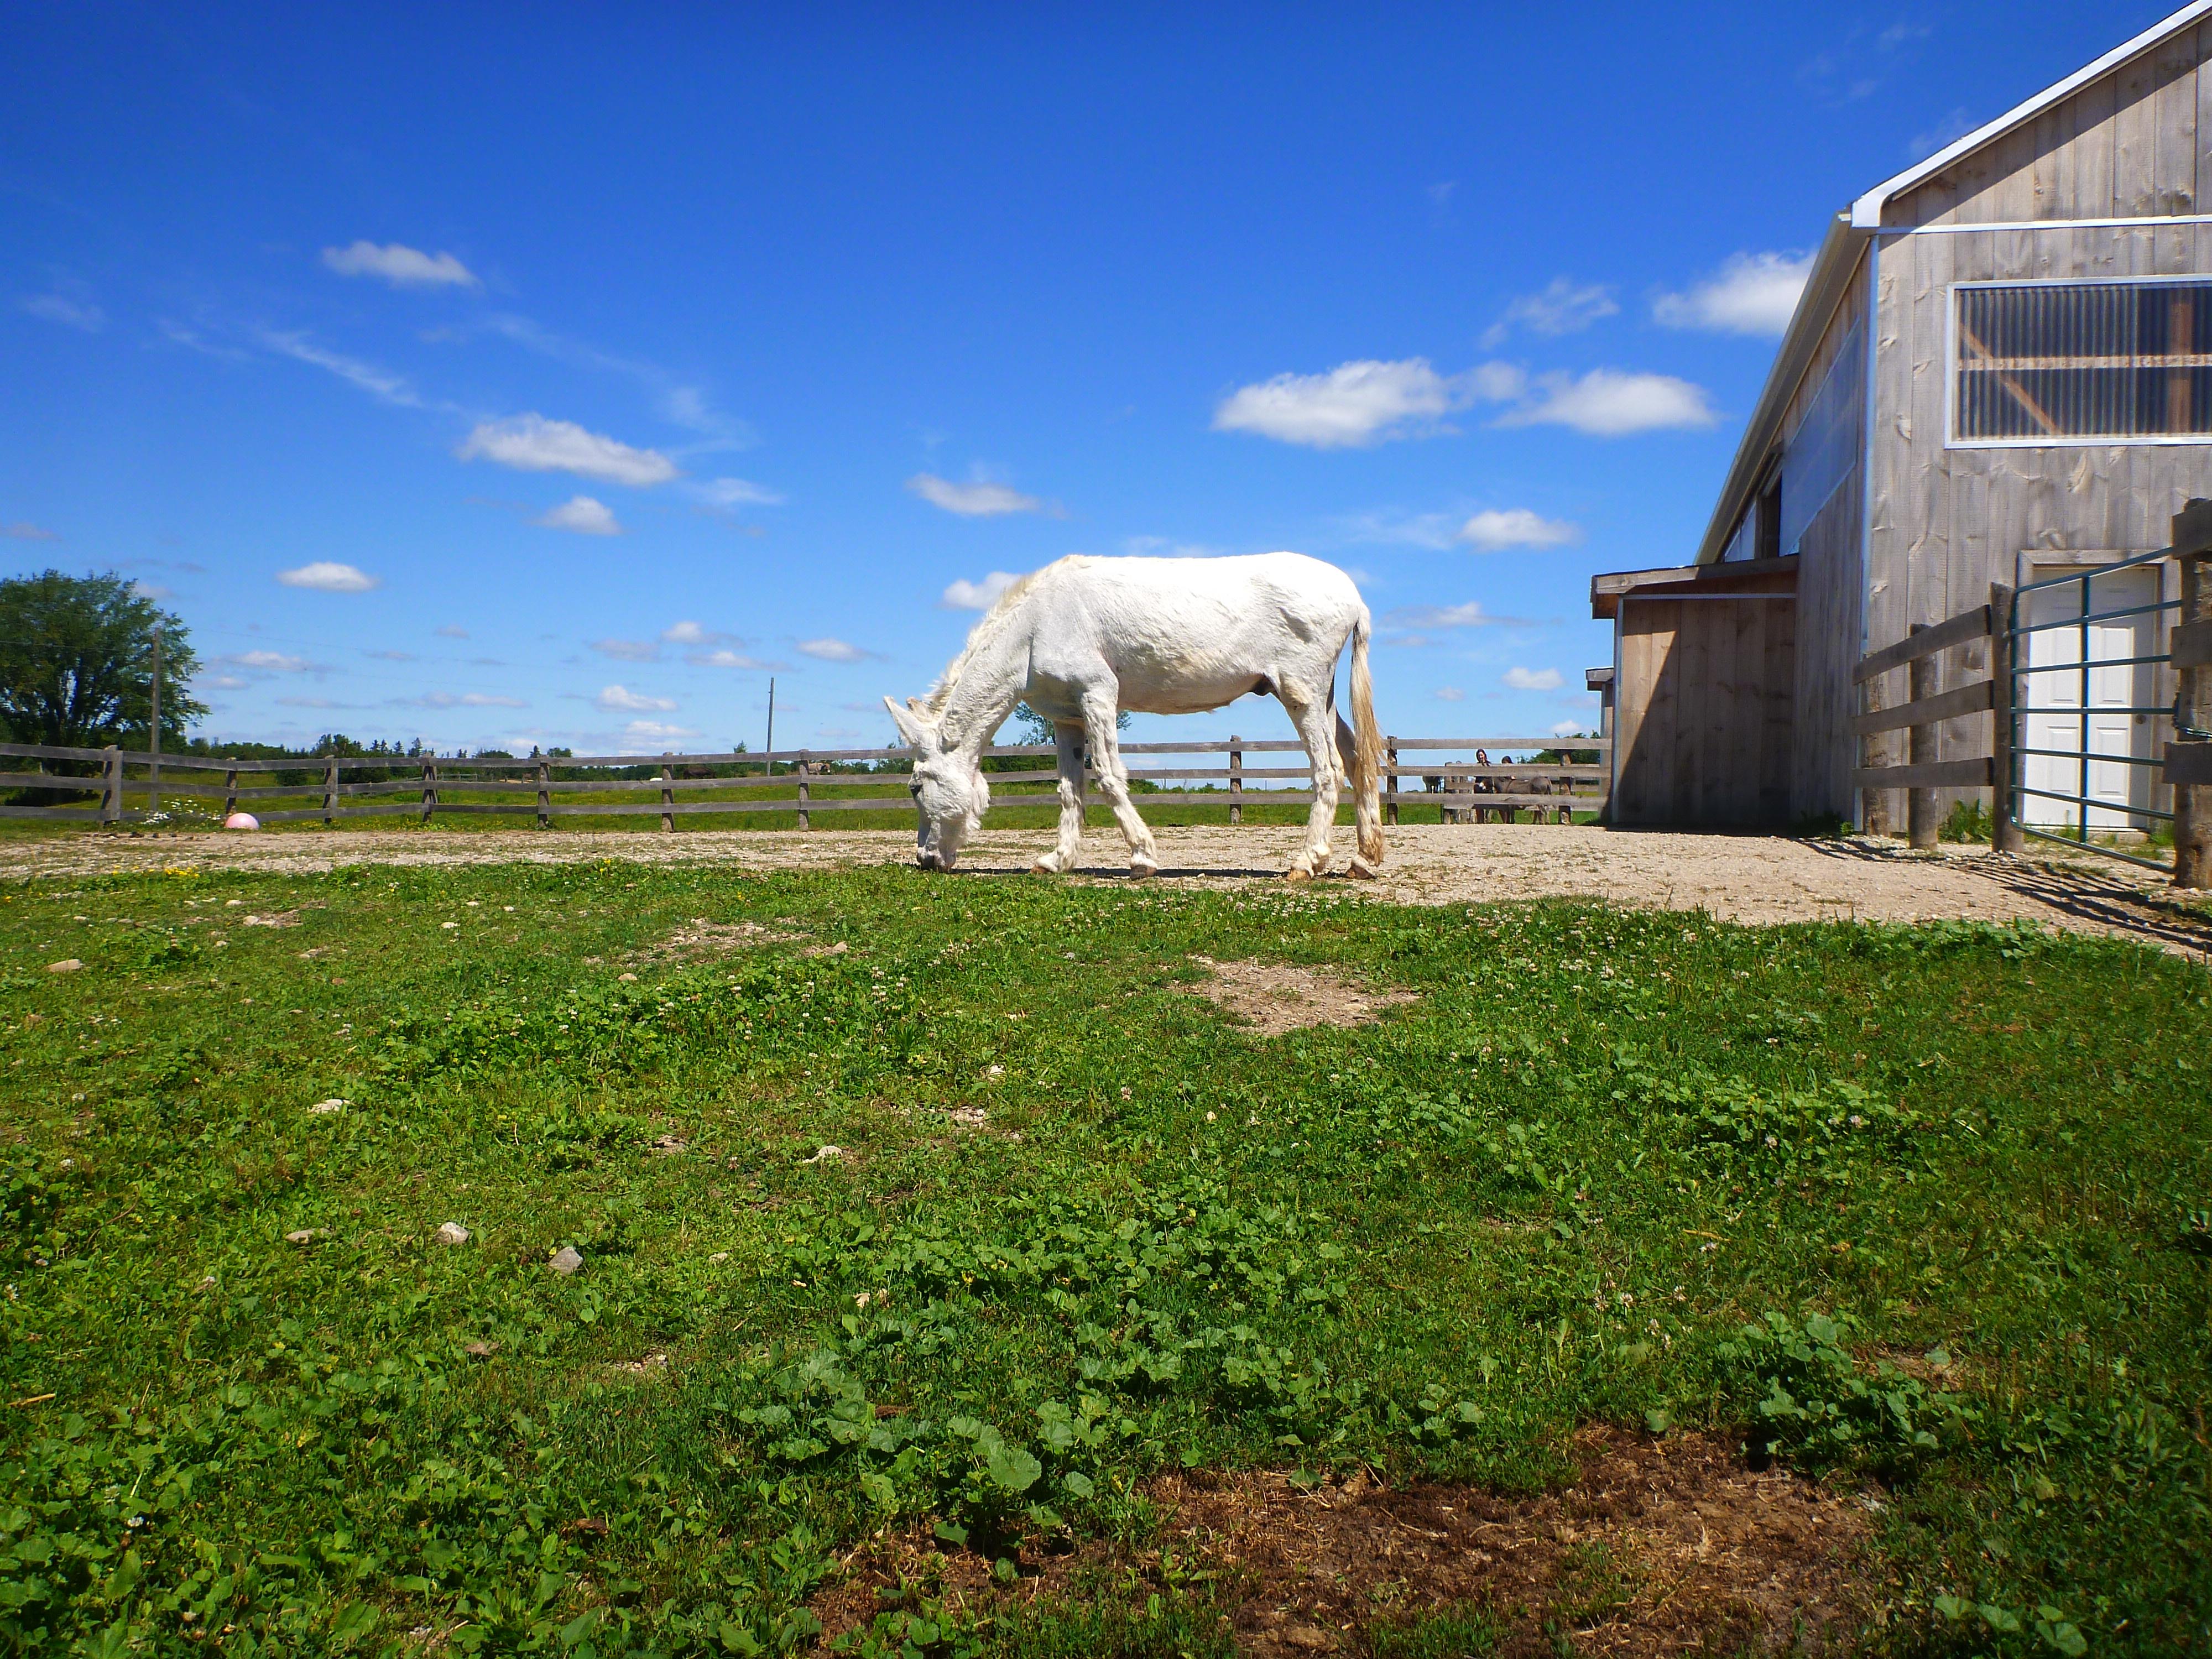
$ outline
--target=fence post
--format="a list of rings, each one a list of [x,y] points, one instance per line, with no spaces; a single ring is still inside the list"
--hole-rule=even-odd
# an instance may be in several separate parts
[[[1394,828],[1400,823],[1399,803],[1396,799],[1399,788],[1398,764],[1400,760],[1395,736],[1386,736],[1388,800],[1386,810],[1386,823]]]
[[[811,815],[809,810],[811,793],[809,781],[811,774],[810,751],[801,750],[798,769],[798,828],[802,830],[811,830]]]
[[[326,829],[333,824],[337,809],[338,787],[338,759],[333,755],[326,758],[322,809],[322,820]]]
[[[103,825],[112,824],[119,819],[123,811],[123,780],[120,750],[116,744],[104,745],[100,817],[100,821]]]
[[[1935,791],[1923,787],[1908,789],[1908,843],[1913,848],[1932,848],[1937,845],[1938,838]],[[1940,654],[1932,653],[1912,659],[1908,667],[1908,699],[1917,703],[1936,694]],[[1910,727],[1909,763],[1917,765],[1936,761],[1936,729],[1932,724],[1916,724]],[[1913,623],[1909,630],[1913,635],[1927,630],[1927,624]]]
[[[1861,820],[1863,833],[1873,836],[1888,836],[1893,831],[1887,790],[1871,787],[1862,790]],[[1861,740],[1860,763],[1864,768],[1875,769],[1888,765],[1888,737],[1887,733],[1870,734]],[[1860,713],[1868,714],[1880,712],[1885,706],[1880,675],[1863,683],[1859,689]]]
[[[550,828],[550,761],[541,757],[538,761],[536,772],[538,828],[544,829]]]
[[[666,757],[670,751],[665,751],[660,773],[661,829],[666,832],[672,832],[675,827],[674,816],[672,810],[674,801],[672,762]]]
[[[436,775],[434,757],[426,756],[422,763],[421,822],[426,824],[430,823],[437,804]]]
[[[2207,563],[2212,563],[2212,525],[2205,522],[2212,503],[2193,499],[2172,524],[2172,544],[2180,563],[2181,603],[2176,625],[2212,626],[2212,580],[2208,580]],[[2184,782],[2173,785],[2175,854],[2174,887],[2197,890],[2212,887],[2212,784]],[[2177,739],[2185,737],[2185,730],[2203,731],[2212,724],[2212,669],[2192,665],[2179,669],[2174,722]]]
[[[225,794],[222,816],[226,822],[237,810],[238,771],[234,767],[227,770],[225,781]]]
[[[1232,826],[1241,825],[1243,820],[1242,799],[1243,790],[1243,754],[1239,744],[1241,739],[1233,734],[1230,740],[1228,789],[1230,797],[1229,822]]]
[[[2015,791],[2014,678],[2014,645],[2011,632],[2014,590],[2008,584],[1992,584],[1990,594],[1990,666],[1993,702],[1992,793],[1992,848],[1998,853],[2017,854],[2025,851],[2025,836],[2017,821],[2021,805]]]

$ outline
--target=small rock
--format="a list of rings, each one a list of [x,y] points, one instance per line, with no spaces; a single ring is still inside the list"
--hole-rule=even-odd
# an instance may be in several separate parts
[[[1337,1645],[1335,1636],[1327,1630],[1310,1626],[1294,1626],[1282,1631],[1281,1638],[1287,1645],[1310,1651],[1328,1651],[1334,1650]]]
[[[444,1244],[458,1246],[468,1243],[471,1237],[470,1231],[458,1224],[450,1221],[441,1225],[435,1235],[437,1241]]]
[[[81,970],[84,965],[79,958],[67,958],[50,963],[47,970],[51,973],[67,973]]]
[[[637,981],[638,977],[635,973],[624,972],[617,976],[618,982],[633,983]]]
[[[306,1244],[319,1237],[327,1236],[327,1230],[318,1228],[309,1228],[290,1231],[284,1235],[286,1242],[296,1244]]]
[[[489,1358],[498,1352],[499,1344],[494,1341],[473,1340],[464,1345],[464,1352],[473,1358]]]
[[[687,1149],[688,1143],[680,1137],[672,1133],[660,1135],[653,1144],[655,1152],[664,1154],[680,1153]]]
[[[551,1256],[548,1264],[554,1272],[564,1277],[574,1274],[584,1264],[584,1257],[572,1246],[565,1246]]]
[[[832,1145],[823,1145],[818,1148],[817,1152],[811,1157],[799,1160],[802,1164],[813,1164],[826,1161],[839,1159],[846,1155],[843,1148]]]
[[[954,1123],[963,1127],[980,1128],[986,1127],[988,1115],[986,1109],[980,1107],[969,1105],[951,1108],[947,1114]]]
[[[727,1251],[715,1252],[708,1257],[709,1263],[719,1263],[729,1260],[732,1253]]]
[[[310,1105],[307,1109],[308,1115],[325,1115],[342,1111],[349,1103],[341,1097],[331,1097]]]

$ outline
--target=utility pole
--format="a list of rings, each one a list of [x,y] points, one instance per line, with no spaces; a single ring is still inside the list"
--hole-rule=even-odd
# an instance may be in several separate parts
[[[149,738],[150,768],[148,811],[149,815],[160,811],[161,701],[162,624],[157,615],[153,631]]]
[[[775,680],[772,675],[769,685],[769,696],[766,768],[768,775],[773,776],[773,733]]]

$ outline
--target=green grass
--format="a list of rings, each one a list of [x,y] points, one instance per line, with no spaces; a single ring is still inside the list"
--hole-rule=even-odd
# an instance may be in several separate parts
[[[859,1537],[900,1523],[996,1555],[1018,1537],[1077,1534],[1142,1547],[1158,1524],[1139,1483],[1165,1466],[1382,1467],[1529,1491],[1565,1476],[1571,1431],[1592,1421],[1739,1431],[1749,1451],[1876,1485],[1886,1644],[1905,1650],[2172,1653],[2212,1644],[2204,1398],[2212,1343],[2212,981],[2134,945],[1956,924],[1752,929],[1587,906],[1392,908],[1341,887],[1219,892],[878,871],[775,878],[612,863],[35,882],[0,896],[0,1653],[538,1651],[775,1652],[811,1641],[805,1601]],[[885,1613],[880,1652],[1218,1652],[1204,1584],[1152,1567],[1114,1596],[971,1629],[921,1598]],[[1193,952],[1318,964],[1422,995],[1376,1026],[1255,1041],[1183,990]],[[626,961],[697,916],[794,936],[711,963]],[[1489,1642],[1480,1608],[1377,1633],[1402,1654]],[[544,1265],[565,1244],[586,1260],[571,1279]]]

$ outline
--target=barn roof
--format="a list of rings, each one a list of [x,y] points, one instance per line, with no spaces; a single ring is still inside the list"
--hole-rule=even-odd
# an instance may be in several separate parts
[[[2193,0],[2191,3],[2002,115],[1859,197],[1832,222],[1727,477],[1714,513],[1695,558],[1701,564],[1718,560],[1751,499],[1790,404],[1858,266],[1865,246],[1881,229],[1882,212],[1890,202],[2037,118],[2084,87],[2212,14],[2212,0]]]

